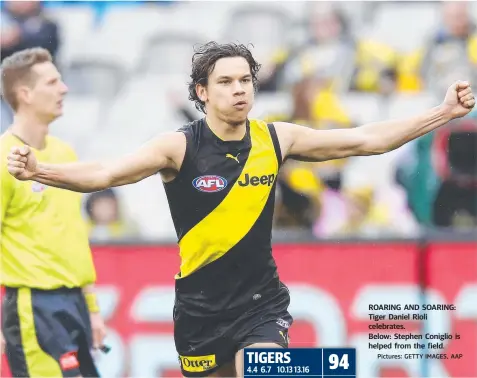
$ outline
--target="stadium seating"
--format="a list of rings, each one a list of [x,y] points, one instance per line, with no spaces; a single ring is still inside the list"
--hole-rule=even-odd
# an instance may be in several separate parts
[[[56,120],[50,127],[51,134],[63,139],[74,147],[78,153],[93,139],[96,138],[96,134],[98,129],[101,115],[101,101],[98,97],[88,96],[90,97],[70,95],[64,100],[64,116]]]
[[[93,8],[86,5],[48,7],[48,14],[58,22],[61,30],[62,44],[58,60],[66,82],[70,88],[70,94],[65,103],[65,116],[52,125],[52,133],[65,139],[76,148],[81,158],[88,160],[121,156],[133,150],[156,134],[176,129],[187,121],[180,116],[177,105],[186,106],[193,114],[200,115],[187,100],[187,84],[194,45],[212,40],[253,43],[255,57],[262,62],[282,47],[294,47],[308,39],[308,16],[312,7],[328,6],[324,3],[290,2],[258,2],[250,3],[185,1],[173,3],[163,7],[150,5],[109,7],[98,17]],[[336,4],[347,18],[351,35],[359,39],[379,41],[401,52],[408,53],[422,46],[429,32],[439,20],[439,6],[436,2],[382,3],[345,1]],[[338,93],[339,102],[356,125],[392,118],[406,117],[436,104],[435,96],[425,93],[410,95],[396,94],[386,97],[373,93],[345,92]],[[141,183],[121,188],[119,193],[127,210],[139,224],[146,237],[174,236],[163,187],[157,175]],[[344,172],[345,183],[357,182],[368,176],[359,173],[380,170],[381,174],[372,178],[383,185],[393,179],[395,161],[413,145],[409,145],[385,156],[352,159]],[[262,118],[272,115],[291,115],[293,104],[291,92],[285,88],[278,93],[258,93],[251,117]],[[350,81],[353,61],[351,57],[349,72],[343,72],[341,81]],[[477,18],[477,3],[473,3],[473,15]]]
[[[379,3],[374,13],[373,22],[363,29],[360,37],[370,39],[384,43],[393,48],[403,52],[410,52],[421,47],[429,33],[440,19],[439,13],[439,9],[434,2],[417,2],[402,3],[394,2],[384,3]],[[419,20],[415,22],[409,22],[409,20]]]
[[[95,25],[94,12],[92,8],[88,6],[79,6],[72,9],[67,8],[69,7],[58,7],[47,9],[47,15],[58,23],[62,45],[58,60],[63,64],[67,64],[71,61],[72,57],[78,50],[78,46],[80,46],[87,37],[94,29]]]
[[[379,95],[375,94],[367,93],[347,92],[340,95],[340,102],[344,107],[346,111],[354,122],[359,125],[384,119],[383,106],[385,103]]]

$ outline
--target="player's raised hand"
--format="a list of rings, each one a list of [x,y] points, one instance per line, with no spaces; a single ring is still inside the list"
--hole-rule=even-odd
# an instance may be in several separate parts
[[[37,167],[37,162],[36,158],[31,150],[29,146],[23,146],[21,147],[12,147],[8,156],[7,157],[8,162],[7,164],[9,173],[19,180],[27,180],[31,179],[34,175],[36,171]]]
[[[451,86],[447,91],[444,102],[444,105],[449,112],[452,118],[457,118],[462,117],[469,113],[472,110],[476,103],[474,95],[471,88],[470,83],[463,81],[458,81]]]

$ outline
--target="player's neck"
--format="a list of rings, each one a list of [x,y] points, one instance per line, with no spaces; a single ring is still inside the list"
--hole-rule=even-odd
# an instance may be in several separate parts
[[[44,149],[46,146],[46,138],[48,134],[49,127],[49,123],[40,121],[36,118],[25,114],[19,114],[15,114],[13,123],[9,130],[10,132],[25,143],[34,148],[38,150]]]
[[[207,124],[213,133],[219,138],[224,141],[238,141],[243,139],[246,133],[246,121],[240,124],[233,125],[212,116],[208,115],[207,114],[206,119]]]

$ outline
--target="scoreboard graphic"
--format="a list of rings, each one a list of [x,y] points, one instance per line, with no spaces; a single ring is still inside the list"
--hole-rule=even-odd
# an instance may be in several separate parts
[[[356,349],[352,348],[295,348],[283,349],[269,348],[265,349],[257,348],[244,348],[244,377],[309,377],[330,378],[334,377],[349,378],[356,378]]]

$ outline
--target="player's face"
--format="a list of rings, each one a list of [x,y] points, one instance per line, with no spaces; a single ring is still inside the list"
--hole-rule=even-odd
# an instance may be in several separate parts
[[[213,113],[228,123],[233,124],[240,124],[245,121],[252,107],[254,99],[254,91],[250,67],[246,59],[241,57],[221,58],[216,63],[213,71],[209,76],[207,88],[202,87],[198,90],[202,100],[206,102],[208,113]]]
[[[23,101],[29,109],[33,110],[34,113],[52,121],[63,114],[63,100],[68,90],[66,86],[63,82],[60,74],[54,64],[50,62],[43,62],[32,67],[33,75],[33,82],[30,86],[26,86],[22,88]]]

